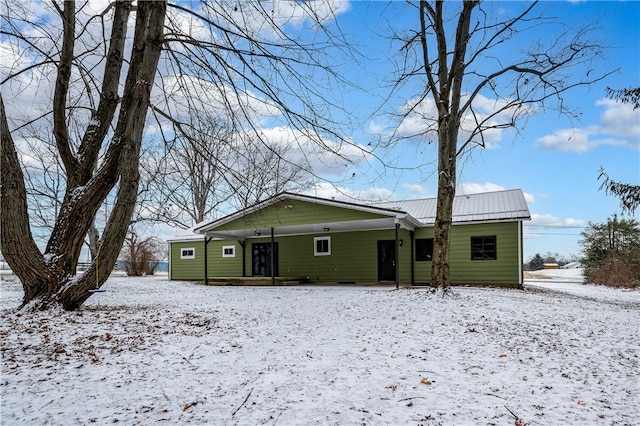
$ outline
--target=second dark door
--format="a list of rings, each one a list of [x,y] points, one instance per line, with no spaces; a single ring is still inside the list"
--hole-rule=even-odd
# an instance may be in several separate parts
[[[378,260],[378,281],[395,281],[396,277],[396,261],[395,257],[396,246],[395,240],[380,240],[377,242]]]

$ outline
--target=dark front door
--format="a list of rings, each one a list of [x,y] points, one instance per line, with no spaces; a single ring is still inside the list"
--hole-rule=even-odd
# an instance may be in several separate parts
[[[377,242],[378,246],[378,281],[395,281],[396,277],[396,266],[395,255],[396,245],[395,240],[380,240]]]
[[[271,248],[272,244],[270,243],[252,243],[252,276],[263,276],[267,277],[272,276],[271,264],[272,252]],[[278,276],[278,243],[274,242],[273,257],[274,272],[273,276]]]

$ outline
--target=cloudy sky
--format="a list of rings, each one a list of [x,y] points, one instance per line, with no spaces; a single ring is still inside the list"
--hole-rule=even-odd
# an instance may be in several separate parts
[[[602,222],[620,210],[618,199],[599,191],[598,172],[602,166],[614,180],[640,184],[640,111],[606,98],[605,88],[640,87],[640,1],[614,1],[548,2],[538,5],[549,16],[555,16],[565,30],[594,21],[592,38],[606,46],[604,61],[595,61],[595,73],[614,72],[602,81],[587,87],[579,87],[565,94],[562,101],[575,112],[572,117],[560,116],[557,111],[540,108],[520,125],[519,131],[507,131],[491,135],[486,149],[477,149],[459,162],[458,193],[466,193],[521,188],[526,194],[533,220],[526,225],[525,258],[537,253],[557,252],[565,256],[579,254],[579,234],[588,222]],[[388,83],[395,52],[390,51],[389,27],[404,28],[415,25],[417,18],[413,9],[396,1],[391,8],[387,2],[351,2],[350,9],[336,18],[342,30],[361,44],[365,58],[361,64],[353,67],[353,79],[372,89],[353,100],[354,109],[360,113],[362,127],[351,136],[363,145],[376,141],[390,115],[382,113],[402,108],[402,104],[390,102],[381,107],[379,101],[388,93],[381,87]],[[436,195],[435,146],[406,140],[381,153],[396,168],[386,168],[374,161],[363,167],[350,168],[337,185],[339,190],[327,184],[318,185],[317,195],[338,196],[342,193],[364,198],[380,197],[394,199],[430,197]],[[552,49],[555,43],[544,35],[545,27],[529,31],[531,41],[539,39]],[[523,3],[495,2],[488,9],[499,14],[502,8],[521,8]],[[526,41],[510,48],[526,49]],[[420,94],[417,88],[410,97]]]
[[[564,256],[579,254],[579,233],[589,221],[602,222],[620,210],[618,200],[599,191],[598,172],[602,166],[614,180],[636,184],[640,183],[640,111],[606,98],[605,88],[640,87],[640,1],[543,1],[536,8],[554,23],[538,22],[527,31],[505,42],[494,58],[485,60],[486,67],[525,51],[538,42],[544,51],[554,52],[561,34],[591,22],[589,38],[605,47],[602,57],[594,57],[592,75],[611,74],[594,85],[578,87],[564,94],[561,102],[573,112],[572,116],[560,115],[552,104],[530,106],[526,120],[519,123],[518,130],[491,131],[486,134],[486,147],[474,150],[459,160],[458,193],[466,193],[521,188],[527,197],[533,220],[526,225],[525,258],[537,253],[557,252]],[[402,58],[398,44],[392,34],[405,35],[419,26],[416,7],[400,1],[334,1],[306,3],[307,12],[297,2],[279,1],[260,3],[265,10],[270,8],[273,20],[285,33],[305,41],[323,39],[308,19],[309,6],[349,47],[325,51],[322,57],[333,61],[332,65],[346,85],[332,85],[314,75],[308,77],[327,89],[327,98],[332,104],[316,103],[319,110],[338,124],[346,146],[328,138],[323,145],[342,154],[348,161],[320,150],[296,130],[288,128],[265,100],[261,107],[259,96],[252,97],[254,111],[263,115],[261,132],[272,140],[287,143],[291,138],[299,144],[298,156],[304,154],[321,180],[309,193],[319,196],[341,198],[349,197],[360,201],[422,198],[436,196],[436,146],[426,138],[406,137],[421,130],[433,120],[433,103],[426,99],[401,123],[397,119],[421,94],[425,85],[418,80],[392,90]],[[48,103],[46,83],[29,84],[31,76],[24,75],[25,83],[13,82],[2,87],[9,118],[14,120],[36,110],[37,103]],[[279,37],[259,16],[250,16],[247,8],[239,7],[230,12],[230,19],[239,19],[275,40]],[[512,16],[531,3],[497,1],[483,3],[483,10],[490,16]],[[22,61],[31,60],[12,51],[2,38],[0,63],[5,75]],[[477,100],[479,114],[488,114],[503,102],[483,93]],[[172,237],[174,229],[162,229],[159,234]],[[578,68],[570,71],[575,75],[584,74],[587,70]],[[198,92],[202,95],[207,86],[197,82]],[[89,3],[99,9],[104,6],[102,0]],[[171,79],[164,79],[165,90],[171,85]],[[334,111],[332,105],[343,106]]]

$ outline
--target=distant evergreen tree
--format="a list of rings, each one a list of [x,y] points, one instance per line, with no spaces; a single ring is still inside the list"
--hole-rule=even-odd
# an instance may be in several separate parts
[[[534,271],[543,269],[544,265],[544,261],[542,257],[539,253],[536,253],[530,261],[529,264],[529,268]]]
[[[584,264],[587,269],[594,267],[611,257],[617,257],[640,252],[640,224],[635,219],[619,219],[615,214],[613,217],[608,219],[606,223],[601,224],[593,223],[589,223],[588,227],[581,233],[582,239],[580,242],[583,248],[584,254]]]
[[[603,224],[590,224],[582,233],[583,238],[581,242],[585,256],[584,261],[586,282],[610,286],[635,288],[640,287],[640,224],[635,219],[619,220],[615,215]]]

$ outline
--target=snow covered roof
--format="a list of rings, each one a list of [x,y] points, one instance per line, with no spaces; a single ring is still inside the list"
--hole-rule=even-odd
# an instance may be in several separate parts
[[[530,220],[530,213],[523,192],[519,189],[492,192],[457,195],[454,200],[453,223],[467,222],[517,220]],[[420,221],[424,225],[432,225],[435,221],[437,197],[422,199],[376,203],[377,207],[391,208],[403,211]]]

